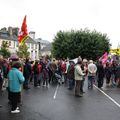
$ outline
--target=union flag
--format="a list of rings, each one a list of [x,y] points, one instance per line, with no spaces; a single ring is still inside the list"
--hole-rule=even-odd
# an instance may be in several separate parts
[[[21,28],[21,29],[18,34],[18,39],[19,45],[23,45],[28,37],[27,27],[26,20],[26,15],[23,20],[23,22]]]

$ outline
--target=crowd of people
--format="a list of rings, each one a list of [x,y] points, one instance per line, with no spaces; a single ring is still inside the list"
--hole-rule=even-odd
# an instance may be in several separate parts
[[[48,59],[42,59],[34,61],[29,61],[31,60],[27,59],[24,61],[20,61],[19,59],[15,60],[8,60],[1,58],[0,59],[0,91],[1,91],[5,88],[7,89],[9,102],[11,106],[11,113],[19,113],[20,111],[18,106],[21,102],[21,94],[22,88],[26,90],[29,90],[31,86],[30,82],[31,84],[32,82],[34,87],[41,87],[39,86],[46,87],[47,90],[48,89],[50,84],[52,84],[56,83],[60,85],[65,84],[67,84],[69,90],[75,90],[74,95],[77,97],[82,97],[85,92],[83,88],[84,88],[84,81],[88,79],[88,89],[93,89],[93,84],[97,82],[98,88],[102,88],[104,83],[106,82],[106,87],[111,87],[109,86],[116,87],[114,86],[120,87],[120,65],[116,63],[116,61],[111,62],[107,62],[106,65],[103,65],[101,60],[95,63],[93,60],[82,59],[81,57],[78,57],[77,62],[77,63],[71,60],[67,60],[63,59],[59,60],[53,59],[52,60]],[[1,105],[0,105],[1,108],[3,106]]]

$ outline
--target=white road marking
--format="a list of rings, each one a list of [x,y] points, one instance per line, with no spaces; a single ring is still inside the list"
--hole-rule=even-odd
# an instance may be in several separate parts
[[[120,108],[120,104],[113,99],[113,98],[108,95],[103,91],[100,89],[95,85],[93,86],[97,89],[107,97],[115,104]]]
[[[57,93],[59,86],[60,85],[57,85],[53,98],[54,99],[56,99]]]

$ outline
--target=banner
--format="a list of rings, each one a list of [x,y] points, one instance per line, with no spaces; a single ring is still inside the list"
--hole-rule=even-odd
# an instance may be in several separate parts
[[[27,27],[26,20],[26,16],[25,16],[22,24],[21,29],[18,35],[18,39],[19,45],[23,45],[28,37]]]
[[[120,49],[112,49],[111,48],[110,53],[114,53],[119,56],[120,56]]]
[[[108,59],[108,53],[106,51],[99,59],[99,61],[102,61],[102,64],[106,64],[106,63]]]

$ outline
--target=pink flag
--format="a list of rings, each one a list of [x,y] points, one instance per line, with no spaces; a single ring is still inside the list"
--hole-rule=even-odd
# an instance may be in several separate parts
[[[102,61],[102,64],[106,64],[108,57],[108,53],[106,51],[99,59],[99,61]]]

